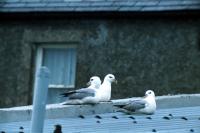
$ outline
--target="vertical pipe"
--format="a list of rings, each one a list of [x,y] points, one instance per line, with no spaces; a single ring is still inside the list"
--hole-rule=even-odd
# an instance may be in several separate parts
[[[34,87],[34,93],[33,104],[33,108],[31,122],[31,133],[42,133],[43,131],[44,120],[45,116],[45,112],[47,96],[48,91],[49,79],[49,73],[50,73],[48,68],[46,67],[41,67],[37,72]]]

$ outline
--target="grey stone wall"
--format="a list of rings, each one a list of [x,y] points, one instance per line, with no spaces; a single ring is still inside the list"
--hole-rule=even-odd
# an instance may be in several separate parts
[[[76,88],[83,87],[88,80],[90,76],[97,75],[103,79],[107,73],[113,73],[116,77],[118,81],[118,85],[113,85],[112,92],[112,99],[120,98],[124,98],[136,96],[143,96],[144,91],[148,89],[153,89],[157,95],[188,93],[199,93],[200,91],[200,29],[200,19],[191,18],[183,19],[169,18],[147,18],[107,19],[78,19],[48,20],[14,21],[0,22],[0,84],[0,107],[17,106],[31,104],[35,64],[35,57],[37,45],[44,43],[53,43],[57,44],[62,43],[69,44],[73,43],[77,45],[77,61]]]

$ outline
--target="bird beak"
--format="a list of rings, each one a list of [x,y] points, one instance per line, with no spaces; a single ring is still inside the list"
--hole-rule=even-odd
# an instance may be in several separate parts
[[[85,85],[90,86],[91,84],[91,82],[90,81]]]

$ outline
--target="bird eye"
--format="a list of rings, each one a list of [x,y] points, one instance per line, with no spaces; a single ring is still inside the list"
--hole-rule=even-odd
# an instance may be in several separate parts
[[[109,76],[109,78],[114,78],[111,76]]]
[[[151,94],[151,92],[148,93]]]
[[[91,79],[92,82],[94,79]]]

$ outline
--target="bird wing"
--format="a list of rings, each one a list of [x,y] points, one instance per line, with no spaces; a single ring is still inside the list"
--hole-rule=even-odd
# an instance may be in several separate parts
[[[145,108],[146,102],[145,100],[135,100],[131,101],[128,103],[123,107],[121,108],[123,108],[130,111],[134,111],[140,109]]]
[[[82,88],[82,89],[71,91],[64,93],[60,94],[64,96],[64,97],[68,97],[70,99],[82,99],[86,97],[93,96],[95,96],[95,90],[94,89],[86,88]]]

